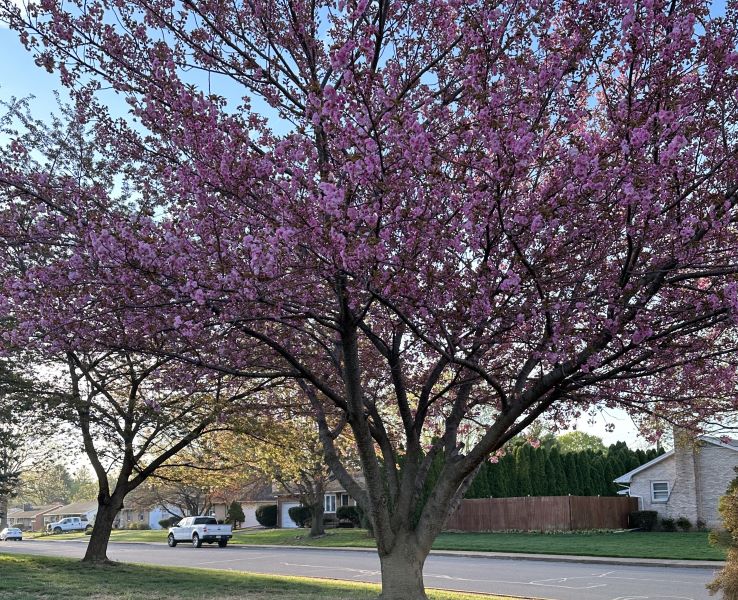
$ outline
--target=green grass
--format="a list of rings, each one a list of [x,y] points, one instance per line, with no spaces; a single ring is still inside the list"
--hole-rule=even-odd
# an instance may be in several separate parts
[[[572,533],[550,534],[518,533],[445,533],[440,535],[434,545],[434,549],[508,552],[542,554],[579,555],[606,557],[650,558],[690,560],[724,560],[725,556],[724,550],[710,546],[707,539],[707,533],[695,532],[620,532],[618,533]]]
[[[130,542],[166,542],[166,531],[160,531],[146,530],[142,531],[134,530],[114,530],[111,535],[111,541]],[[56,541],[80,539],[87,539],[90,537],[80,532],[74,532],[70,533],[58,534],[34,533],[24,533],[24,539],[38,539],[46,541]]]
[[[480,551],[545,554],[580,555],[608,557],[657,558],[692,560],[723,560],[725,556],[724,550],[709,546],[706,533],[694,532],[686,533],[640,532],[598,533],[570,533],[550,534],[528,533],[442,533],[432,547],[437,550]],[[235,534],[236,543],[258,544],[351,547],[374,547],[374,540],[368,538],[363,530],[344,529],[329,531],[327,535],[316,540],[310,540],[305,531],[285,530],[266,530]]]
[[[374,585],[293,577],[268,576],[215,570],[156,567],[123,564],[93,567],[70,559],[0,554],[0,600],[77,600],[82,597],[97,600],[175,600],[214,598],[221,600],[344,600],[367,600],[376,598],[379,593],[379,586]],[[432,591],[428,596],[434,600],[505,600],[501,597],[460,594]]]
[[[439,536],[433,549],[547,554],[580,555],[607,557],[653,558],[691,560],[724,560],[724,550],[709,546],[706,533],[694,532],[622,532],[618,533],[573,533],[551,534],[521,533],[444,533]],[[237,531],[230,543],[253,545],[289,545],[327,547],[374,547],[374,540],[367,537],[364,530],[341,529],[329,531],[326,536],[313,540],[308,537],[307,530],[277,529]],[[145,541],[164,542],[167,536],[163,531],[114,531],[111,541]],[[82,534],[64,534],[43,539],[67,539],[84,538]]]

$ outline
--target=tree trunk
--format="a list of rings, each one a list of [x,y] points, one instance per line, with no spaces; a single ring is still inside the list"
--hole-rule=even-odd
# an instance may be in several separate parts
[[[423,567],[428,553],[421,549],[419,544],[407,535],[402,535],[397,541],[390,552],[379,554],[381,566],[382,582],[382,589],[381,600],[427,600],[423,579]]]
[[[312,505],[312,511],[311,528],[309,536],[312,537],[317,537],[325,535],[324,518],[324,501],[322,496]]]
[[[98,497],[98,510],[92,532],[83,561],[83,562],[100,563],[109,562],[107,556],[107,549],[115,518],[123,506],[122,500],[118,499],[115,495],[113,497],[105,498]]]
[[[0,497],[0,531],[8,526],[7,518],[8,508],[8,497],[4,495]]]

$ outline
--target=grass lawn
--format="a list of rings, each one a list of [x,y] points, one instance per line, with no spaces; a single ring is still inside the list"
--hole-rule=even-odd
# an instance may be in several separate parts
[[[552,554],[695,560],[724,560],[724,550],[709,546],[706,533],[694,532],[622,532],[618,533],[582,533],[560,534],[512,533],[444,533],[439,536],[433,548],[439,550],[460,550]],[[368,538],[364,530],[348,529],[330,530],[326,536],[312,541],[307,535],[307,530],[278,529],[237,531],[230,543],[241,544],[293,545],[325,547],[374,547],[374,540]],[[147,541],[164,542],[167,536],[163,531],[114,531],[110,541]],[[43,538],[51,540],[83,538],[82,534],[63,534]]]
[[[646,558],[658,558],[708,560],[723,560],[725,556],[724,550],[709,546],[706,533],[694,532],[623,532],[619,533],[573,533],[551,534],[523,533],[442,533],[432,547],[437,550],[455,550],[576,555]],[[331,531],[325,536],[316,540],[310,540],[305,530],[264,530],[252,532],[236,533],[234,539],[235,543],[353,547],[374,547],[374,541],[367,537],[363,530],[340,529]]]
[[[347,582],[324,581],[316,579],[256,575],[226,571],[143,566],[123,564],[111,566],[92,567],[70,559],[0,554],[0,600],[77,600],[82,597],[97,600],[156,600],[217,598],[221,600],[339,600],[367,600],[377,598],[380,586]],[[428,594],[432,600],[505,600],[501,597],[458,594],[434,591]]]

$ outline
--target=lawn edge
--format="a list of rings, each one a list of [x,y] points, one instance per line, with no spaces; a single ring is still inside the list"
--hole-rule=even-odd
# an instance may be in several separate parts
[[[510,552],[473,551],[465,550],[431,550],[431,555],[439,556],[496,559],[507,560],[528,560],[548,562],[568,562],[588,564],[596,564],[684,568],[721,568],[725,566],[725,561],[717,559],[679,559],[603,556]],[[333,551],[368,552],[377,553],[375,548],[351,546],[323,546],[270,544],[250,544],[235,542],[230,546],[243,548],[280,549],[304,549],[318,551],[322,550]],[[50,540],[45,538],[38,538],[26,540],[32,543],[38,541],[53,541],[57,543],[83,543],[87,538]],[[111,541],[110,544],[132,544],[161,545],[165,542],[141,541]]]

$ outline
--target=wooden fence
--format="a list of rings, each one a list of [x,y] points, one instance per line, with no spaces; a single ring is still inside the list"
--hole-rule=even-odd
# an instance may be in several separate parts
[[[476,531],[502,531],[509,530],[532,531],[561,531],[628,528],[628,513],[639,509],[637,498],[621,497],[551,496],[549,497],[527,497],[472,499],[463,500],[456,512],[447,521],[445,530]]]

